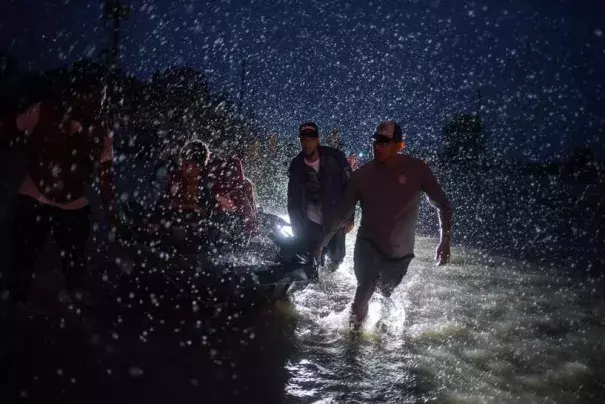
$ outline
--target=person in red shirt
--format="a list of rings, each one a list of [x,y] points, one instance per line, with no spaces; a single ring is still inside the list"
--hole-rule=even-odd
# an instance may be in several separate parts
[[[187,216],[206,220],[217,227],[225,228],[230,235],[241,234],[242,226],[247,236],[255,234],[257,230],[257,216],[253,185],[245,178],[240,160],[236,158],[221,159],[213,156],[207,145],[198,139],[189,143],[182,149],[177,162],[169,167],[167,181],[164,192],[160,199],[156,212],[156,217],[172,217],[176,215]]]
[[[82,78],[62,94],[32,105],[26,111],[4,125],[0,132],[0,138],[10,146],[22,143],[26,151],[27,171],[19,189],[12,229],[12,251],[8,271],[2,285],[3,293],[14,304],[27,304],[34,268],[48,236],[53,235],[60,250],[66,288],[59,296],[65,301],[72,302],[85,296],[82,280],[85,269],[85,250],[89,235],[91,211],[87,193],[94,180],[93,174],[98,165],[102,206],[112,227],[116,222],[112,169],[112,138],[103,114],[105,87],[101,80],[96,78]]]
[[[172,211],[191,212],[205,213],[212,208],[215,202],[210,193],[205,180],[208,175],[208,171],[210,163],[210,152],[207,145],[200,141],[193,141],[184,146],[178,157],[177,161],[172,161],[168,168],[167,179],[164,191],[160,198],[158,206],[159,214],[164,215]]]

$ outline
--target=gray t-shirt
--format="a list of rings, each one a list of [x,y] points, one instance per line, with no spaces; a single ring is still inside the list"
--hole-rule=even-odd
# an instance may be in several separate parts
[[[393,164],[385,165],[370,161],[352,174],[345,196],[340,206],[338,214],[322,240],[322,245],[326,244],[341,226],[344,220],[349,217],[357,202],[361,203],[362,216],[358,236],[369,241],[389,257],[394,258],[403,257],[414,253],[415,235],[417,225],[421,193],[425,193],[430,201],[439,211],[440,221],[450,220],[451,210],[448,200],[429,167],[424,161],[405,155],[396,155]]]

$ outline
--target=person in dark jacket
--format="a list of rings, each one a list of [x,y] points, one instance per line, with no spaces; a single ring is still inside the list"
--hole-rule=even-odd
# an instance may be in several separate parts
[[[301,248],[307,251],[311,251],[321,238],[325,226],[331,222],[344,195],[351,172],[351,167],[344,153],[334,148],[320,145],[318,126],[313,122],[305,122],[299,126],[299,136],[302,150],[291,162],[288,172],[288,200],[287,204],[290,221],[294,235],[301,240]],[[350,213],[349,218],[330,241],[321,257],[322,265],[326,251],[330,259],[330,270],[336,270],[345,257],[345,236],[353,227],[354,210]]]

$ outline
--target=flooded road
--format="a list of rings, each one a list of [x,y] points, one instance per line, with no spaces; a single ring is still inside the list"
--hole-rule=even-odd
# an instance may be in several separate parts
[[[278,403],[520,403],[603,403],[605,388],[605,305],[602,298],[603,280],[593,279],[589,281],[545,271],[517,261],[489,256],[477,250],[455,248],[451,266],[435,268],[432,259],[436,240],[421,237],[408,274],[389,302],[377,295],[371,303],[369,317],[360,336],[352,335],[347,328],[348,308],[355,286],[351,260],[354,237],[348,236],[348,258],[337,272],[323,275],[318,283],[292,293],[291,301],[240,312],[198,312],[187,302],[162,303],[159,307],[148,304],[150,291],[142,290],[114,301],[106,300],[82,317],[65,311],[22,325],[20,336],[10,342],[12,349],[2,359],[2,402],[173,403],[251,402]]]
[[[303,359],[289,367],[292,376],[287,388],[288,394],[305,403],[360,402],[493,402],[497,403],[540,402],[603,402],[605,389],[605,341],[605,305],[602,298],[603,281],[585,281],[544,273],[539,269],[513,260],[484,256],[477,250],[456,249],[452,264],[445,268],[435,267],[431,261],[435,240],[421,238],[417,246],[417,255],[404,282],[394,295],[392,303],[384,302],[378,297],[371,303],[368,321],[359,340],[352,340],[345,331],[346,317],[341,311],[346,308],[355,286],[349,262],[337,272],[294,296],[301,324],[296,333]]]

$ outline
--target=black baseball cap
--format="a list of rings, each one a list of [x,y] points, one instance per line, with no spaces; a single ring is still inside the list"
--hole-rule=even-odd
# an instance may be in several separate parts
[[[317,124],[311,121],[310,122],[306,122],[302,123],[299,127],[299,137],[319,137],[319,133]]]
[[[371,138],[380,141],[392,141],[397,143],[403,141],[403,135],[402,130],[398,123],[394,121],[383,121],[377,126],[375,131]]]

